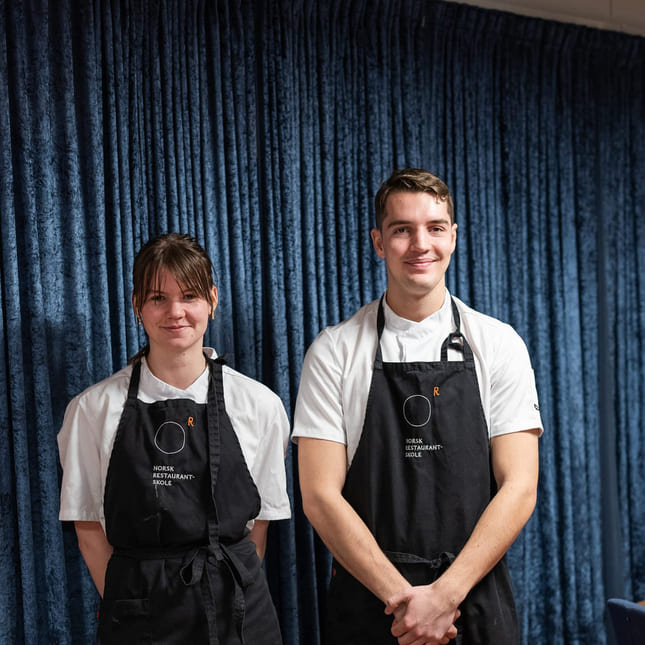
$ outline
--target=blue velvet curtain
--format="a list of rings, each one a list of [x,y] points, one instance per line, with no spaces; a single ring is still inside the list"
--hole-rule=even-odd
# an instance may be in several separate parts
[[[218,271],[221,307],[208,339],[238,369],[274,388],[292,411],[304,352],[319,329],[345,318],[384,289],[384,272],[369,243],[373,193],[394,166],[418,165],[442,174],[454,191],[459,227],[458,248],[449,275],[449,287],[469,304],[513,324],[526,341],[533,358],[546,433],[541,441],[541,478],[537,510],[509,555],[524,643],[586,645],[607,643],[604,609],[608,595],[645,599],[645,377],[641,363],[645,350],[645,39],[439,2],[415,0],[56,0],[0,0],[0,334],[0,425],[0,628],[1,643],[91,643],[98,599],[77,549],[72,527],[57,522],[59,469],[55,439],[67,401],[83,388],[121,367],[143,341],[128,304],[133,253],[152,234],[176,229],[196,235],[206,246]],[[293,448],[287,458],[294,519],[271,525],[266,568],[287,645],[316,645],[330,558],[301,513]]]

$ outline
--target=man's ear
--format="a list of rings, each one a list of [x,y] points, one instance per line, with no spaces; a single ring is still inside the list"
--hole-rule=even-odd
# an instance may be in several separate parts
[[[383,248],[383,241],[381,231],[377,228],[373,228],[370,233],[374,249],[377,254],[380,258],[384,258],[385,256]]]
[[[453,223],[452,226],[452,250],[454,253],[455,247],[456,249],[457,234],[457,230],[458,226],[457,223]]]

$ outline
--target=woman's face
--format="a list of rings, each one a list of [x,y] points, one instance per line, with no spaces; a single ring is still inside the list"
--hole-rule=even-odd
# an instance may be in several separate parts
[[[214,286],[212,290],[212,302],[208,301],[193,291],[184,290],[169,271],[162,268],[155,289],[148,292],[143,303],[138,307],[134,304],[140,315],[149,340],[151,352],[185,352],[195,348],[200,351],[210,315],[217,303],[217,292]]]

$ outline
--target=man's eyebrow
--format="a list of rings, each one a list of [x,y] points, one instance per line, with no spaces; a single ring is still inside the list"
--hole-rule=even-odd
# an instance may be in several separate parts
[[[400,219],[387,223],[386,227],[389,228],[408,225],[412,224],[412,220],[408,219]],[[427,221],[422,224],[427,225],[435,225],[439,224],[448,225],[450,224],[450,218],[436,218]]]

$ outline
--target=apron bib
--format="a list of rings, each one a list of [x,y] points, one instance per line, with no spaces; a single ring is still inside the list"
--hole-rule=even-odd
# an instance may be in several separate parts
[[[362,434],[343,488],[343,495],[373,533],[380,547],[412,585],[429,584],[443,573],[463,547],[495,491],[491,470],[487,426],[483,413],[472,351],[460,330],[460,316],[453,300],[452,307],[456,330],[442,343],[440,362],[384,363],[379,342],[385,324],[381,300],[377,318],[378,343]],[[329,592],[325,641],[329,645],[395,645],[397,641],[391,634],[392,617],[385,615],[382,602],[334,561]],[[457,622],[458,636],[454,642],[460,645],[515,645],[518,641],[515,611],[506,563],[503,559],[469,594],[460,607],[462,615]],[[462,361],[448,361],[448,348],[461,352]]]
[[[173,399],[147,404],[137,400],[141,363],[135,364],[111,455],[105,486],[104,507],[107,539],[115,549],[107,567],[104,596],[101,603],[98,632],[100,645],[160,644],[281,645],[277,618],[254,545],[247,536],[246,523],[260,511],[260,497],[225,409],[221,361],[208,360],[210,375],[207,405],[185,399]]]

